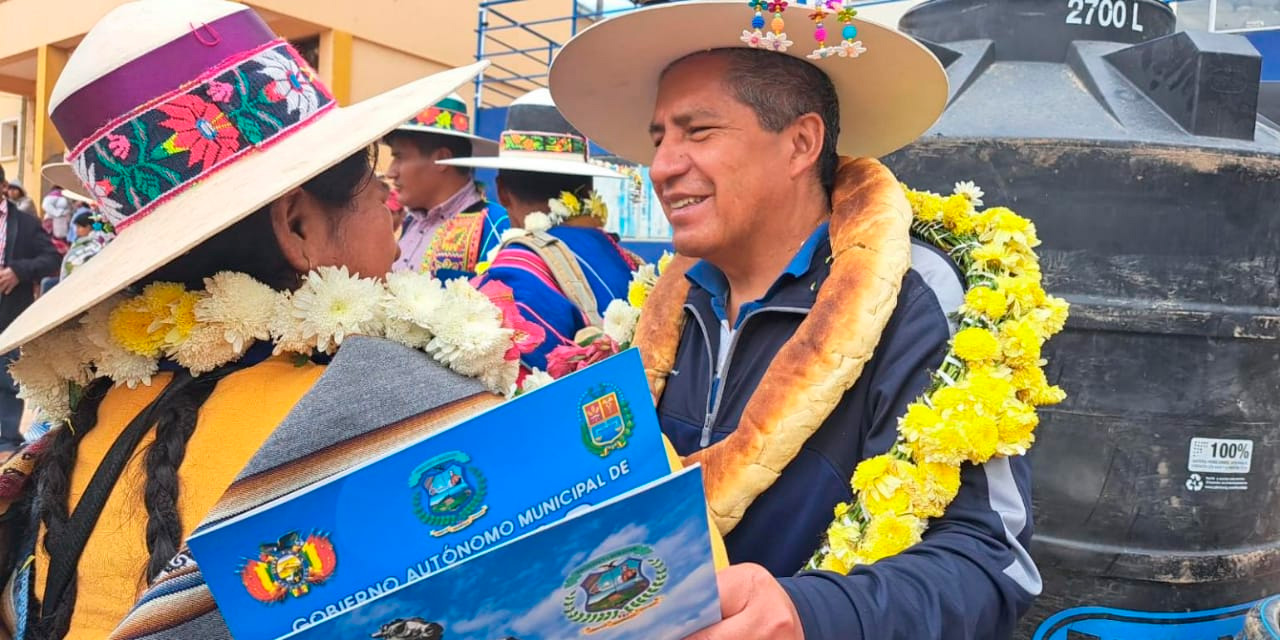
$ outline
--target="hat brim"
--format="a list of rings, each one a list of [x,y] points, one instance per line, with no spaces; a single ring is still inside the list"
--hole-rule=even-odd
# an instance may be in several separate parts
[[[352,153],[371,144],[420,111],[423,104],[432,104],[481,73],[490,63],[483,61],[423,78],[348,107],[335,108],[268,147],[248,153],[156,207],[149,214],[131,224],[91,260],[76,269],[63,284],[42,295],[0,334],[0,350],[8,351],[46,333],[130,285],[341,161]]]
[[[45,164],[40,171],[44,179],[61,188],[62,195],[68,199],[88,204],[97,204],[93,199],[65,185],[79,185],[80,181],[69,163],[63,162]]]
[[[553,100],[567,120],[599,146],[634,163],[651,164],[655,150],[649,133],[661,72],[687,54],[721,48],[747,48],[740,38],[752,15],[749,6],[739,0],[709,0],[660,5],[641,9],[599,22],[578,34],[559,51],[548,74]],[[813,50],[811,8],[792,3],[783,15],[793,44],[785,54],[815,65],[830,78],[840,99],[840,135],[837,152],[850,156],[881,157],[910,143],[927,130],[943,112],[948,96],[947,73],[934,55],[918,41],[891,28],[855,18],[859,38],[867,51],[857,58],[830,57],[816,61],[804,58]],[[840,24],[831,25],[831,43],[839,43]]]
[[[521,171],[539,173],[625,179],[625,175],[603,166],[572,160],[515,156],[493,156],[485,157],[456,158],[437,161],[437,164],[475,168]]]
[[[472,144],[472,156],[488,156],[498,154],[499,145],[497,141],[467,133],[447,130],[421,125],[402,124],[394,130],[457,137],[470,140]]]

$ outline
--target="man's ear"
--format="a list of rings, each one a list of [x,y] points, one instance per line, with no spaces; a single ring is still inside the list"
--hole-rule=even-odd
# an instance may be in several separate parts
[[[495,180],[495,186],[498,197],[499,203],[503,208],[509,209],[512,207],[511,202],[512,202],[510,190],[505,186],[502,174],[500,171]]]
[[[278,244],[287,262],[299,273],[307,273],[313,266],[308,256],[308,238],[313,227],[308,219],[307,209],[304,205],[305,196],[301,189],[294,189],[274,201],[270,206],[271,225]]]
[[[791,154],[789,172],[791,178],[795,178],[813,169],[818,165],[825,136],[825,126],[821,117],[814,113],[806,113],[795,120],[786,130],[791,147]]]
[[[453,159],[454,155],[451,149],[446,146],[440,146],[432,151],[430,155],[433,165],[438,168],[443,170],[456,169],[456,167],[451,167],[448,165],[442,165],[438,164],[439,161]]]

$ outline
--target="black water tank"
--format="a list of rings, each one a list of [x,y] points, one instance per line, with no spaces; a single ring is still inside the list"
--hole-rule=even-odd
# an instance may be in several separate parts
[[[1239,634],[1251,602],[1280,591],[1280,158],[1280,132],[1256,112],[1261,57],[1242,36],[1175,31],[1172,11],[1155,0],[931,0],[906,13],[899,27],[929,43],[947,67],[953,89],[949,107],[937,125],[917,143],[885,159],[902,180],[915,187],[950,193],[952,180],[972,179],[987,191],[986,203],[1010,206],[1038,224],[1046,287],[1073,303],[1069,328],[1046,347],[1050,377],[1070,393],[1065,404],[1045,410],[1033,456],[1036,536],[1030,549],[1043,574],[1043,593],[1023,622],[1019,637],[1049,640],[1218,640]]]

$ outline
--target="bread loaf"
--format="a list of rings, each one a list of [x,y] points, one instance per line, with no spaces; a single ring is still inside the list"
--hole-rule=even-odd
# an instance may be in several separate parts
[[[833,197],[830,230],[833,260],[830,274],[819,291],[813,309],[773,360],[747,404],[735,431],[719,443],[684,458],[686,463],[702,462],[709,506],[722,533],[731,531],[757,496],[767,490],[858,379],[894,309],[901,282],[910,264],[910,207],[896,178],[877,160],[841,158]],[[682,308],[689,284],[671,269],[661,279],[644,311],[636,338],[644,357],[655,399],[659,397],[676,356],[683,316]]]

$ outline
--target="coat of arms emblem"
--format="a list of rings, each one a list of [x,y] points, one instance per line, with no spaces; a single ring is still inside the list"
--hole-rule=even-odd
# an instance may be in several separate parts
[[[314,532],[305,537],[296,532],[289,532],[273,543],[260,545],[258,557],[246,561],[240,572],[242,583],[254,599],[269,603],[282,601],[288,596],[299,597],[308,593],[311,586],[325,582],[332,576],[336,568],[336,553],[326,534]]]
[[[603,384],[587,390],[581,401],[581,424],[583,440],[588,449],[602,457],[607,456],[610,452],[625,447],[634,426],[633,416],[629,405],[620,391],[611,385]]]
[[[487,512],[487,506],[483,503],[487,492],[487,481],[479,469],[470,464],[470,456],[460,451],[452,451],[438,455],[416,467],[411,474],[409,484],[414,490],[414,511],[423,523],[436,528],[430,534],[438,537],[464,529]]]
[[[583,633],[590,634],[624,623],[659,603],[662,599],[658,596],[667,581],[669,573],[665,564],[647,545],[633,545],[591,560],[570,574],[563,586],[568,592],[563,602],[563,610],[568,620],[584,626]]]

